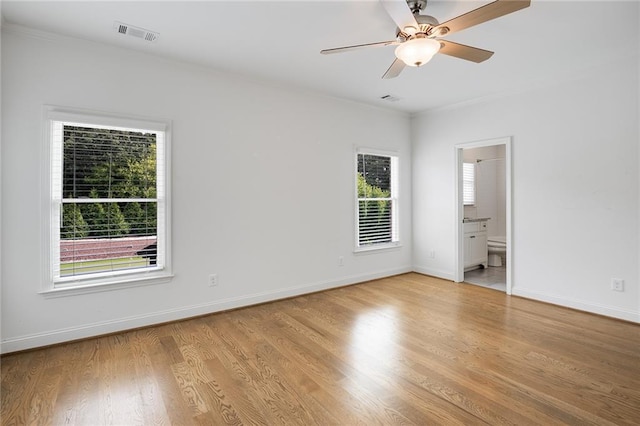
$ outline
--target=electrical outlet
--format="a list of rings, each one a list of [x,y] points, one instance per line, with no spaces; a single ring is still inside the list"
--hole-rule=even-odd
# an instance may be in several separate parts
[[[338,259],[338,266],[343,266],[344,264],[344,258],[343,256],[339,256]]]
[[[212,274],[210,275],[209,276],[209,287],[213,287],[218,285],[218,275],[216,274]]]
[[[623,292],[624,290],[624,281],[623,279],[613,278],[611,280],[611,290],[616,291]]]
[[[435,258],[435,252],[436,251],[432,250],[430,252],[429,250],[428,257],[431,258]]]

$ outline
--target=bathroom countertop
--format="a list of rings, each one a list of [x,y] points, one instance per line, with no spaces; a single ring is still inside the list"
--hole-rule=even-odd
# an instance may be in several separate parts
[[[491,219],[487,217],[488,218],[465,218],[463,219],[463,223],[467,223],[478,222],[487,221]]]

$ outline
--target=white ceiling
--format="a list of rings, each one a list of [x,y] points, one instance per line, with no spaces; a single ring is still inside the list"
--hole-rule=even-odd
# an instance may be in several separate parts
[[[380,78],[394,58],[394,46],[373,48],[332,55],[319,55],[320,49],[394,39],[395,25],[377,0],[295,1],[101,1],[3,1],[1,5],[5,24],[12,23],[56,33],[101,42],[195,63],[235,74],[314,91],[359,102],[410,112],[415,112],[525,89],[532,85],[544,84],[627,55],[637,55],[639,47],[639,3],[635,1],[568,1],[534,0],[528,8],[445,37],[453,41],[495,51],[494,57],[483,63],[476,64],[440,54],[421,68],[406,68],[398,78],[386,80]],[[442,22],[483,5],[490,1],[430,0],[423,14],[432,15]],[[151,43],[118,34],[113,27],[115,20],[161,33],[159,39]],[[389,94],[401,99],[395,102],[381,101],[380,97]]]

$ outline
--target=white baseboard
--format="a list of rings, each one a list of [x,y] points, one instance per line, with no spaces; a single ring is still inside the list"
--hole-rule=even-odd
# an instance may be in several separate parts
[[[587,312],[615,318],[637,323],[640,323],[640,311],[626,310],[600,304],[573,299],[569,299],[552,294],[542,293],[514,287],[512,293],[512,295],[536,300]]]
[[[371,273],[348,276],[333,280],[324,281],[232,298],[141,315],[57,330],[7,339],[0,342],[0,350],[2,354],[45,346],[103,335],[198,316],[257,304],[344,286],[410,272],[414,269],[410,266],[378,271]]]
[[[426,267],[422,266],[414,266],[412,271],[422,274],[436,277],[451,281],[454,281],[454,274],[449,272]]]

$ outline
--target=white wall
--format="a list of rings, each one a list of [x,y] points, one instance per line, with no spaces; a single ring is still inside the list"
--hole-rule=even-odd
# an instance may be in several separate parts
[[[307,93],[293,91],[135,52],[5,26],[2,38],[2,182],[2,352],[6,352],[180,318],[323,289],[411,270],[411,220],[410,123],[407,115]],[[41,122],[43,104],[49,104],[172,120],[173,260],[175,277],[171,283],[69,297],[45,298],[37,293],[41,287],[41,217],[45,212],[40,204]],[[400,213],[402,248],[364,255],[354,255],[354,144],[399,152],[400,159]],[[210,273],[219,273],[219,287],[209,288],[207,278]],[[338,266],[338,256],[344,256],[344,266]]]
[[[454,144],[512,136],[513,174],[513,294],[640,322],[638,267],[639,224],[638,217],[639,170],[638,165],[639,69],[637,56],[587,71],[571,79],[499,99],[423,113],[412,120],[413,157],[414,253],[414,268],[419,271],[448,278],[453,278],[455,254]],[[611,277],[625,279],[626,291],[621,293],[609,290]],[[436,258],[427,257],[433,249]]]
[[[477,164],[477,179],[478,217],[491,217],[487,227],[488,236],[506,236],[506,177],[505,173],[506,165],[504,159],[495,159],[497,160],[483,161]]]
[[[1,53],[2,39],[2,29],[4,22],[4,18],[2,14],[2,0],[0,0],[0,82],[2,78],[2,57]],[[2,246],[0,243],[0,309],[2,305],[2,261],[1,263],[2,255]],[[2,234],[2,196],[0,190],[0,241],[3,241]],[[0,140],[0,189],[2,186],[2,150],[1,137]],[[0,102],[0,137],[2,134],[2,102]],[[2,321],[3,323],[1,312],[0,313],[0,331],[2,328]],[[2,98],[2,87],[0,83],[0,101]],[[1,337],[1,330],[0,332],[0,339]]]

